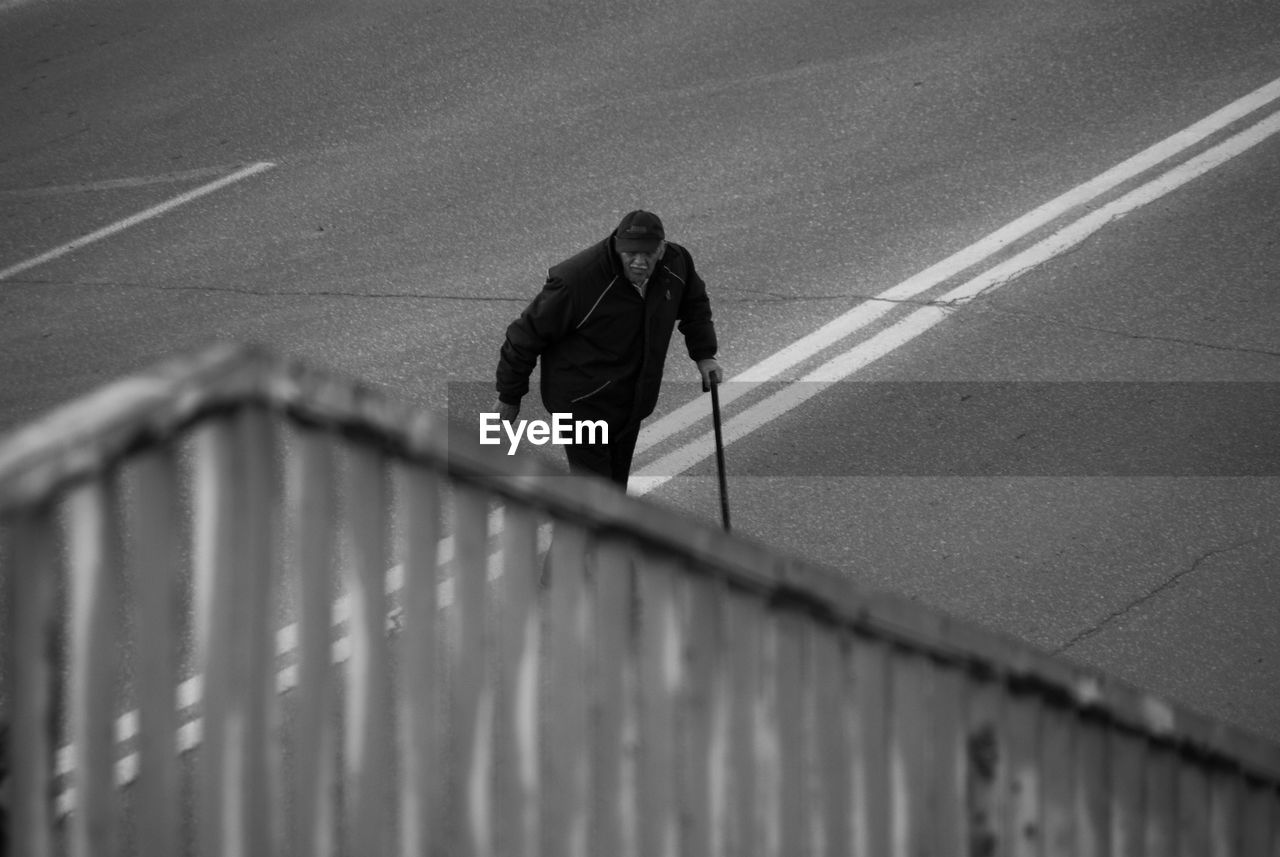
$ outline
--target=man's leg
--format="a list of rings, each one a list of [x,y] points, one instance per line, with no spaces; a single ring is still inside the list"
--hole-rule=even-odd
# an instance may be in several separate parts
[[[609,445],[597,444],[570,444],[565,446],[565,451],[570,471],[574,475],[592,475],[609,479],[613,479],[613,468],[611,451]]]
[[[611,479],[625,490],[627,484],[634,452],[638,439],[639,425],[635,424],[622,429],[616,437],[611,437],[610,451],[611,455]]]
[[[606,478],[625,489],[638,436],[639,427],[609,423],[609,444],[569,444],[565,448],[570,470],[575,475],[587,474]]]

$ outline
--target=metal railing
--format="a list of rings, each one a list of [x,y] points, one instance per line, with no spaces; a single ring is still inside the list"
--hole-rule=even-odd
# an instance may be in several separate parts
[[[906,600],[858,590],[834,574],[624,494],[603,482],[562,477],[535,461],[492,454],[436,416],[402,407],[369,389],[250,349],[228,345],[108,387],[7,438],[0,447],[0,572],[5,610],[0,711],[10,727],[10,854],[388,855],[857,855],[861,857],[1113,855],[1280,855],[1280,748]]]

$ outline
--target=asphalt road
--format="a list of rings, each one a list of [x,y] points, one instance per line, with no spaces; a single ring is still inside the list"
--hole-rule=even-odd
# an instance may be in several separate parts
[[[731,377],[1025,214],[1280,77],[1280,9],[1270,0],[1207,4],[1198,0],[811,2],[773,0],[447,6],[384,2],[353,11],[322,3],[213,5],[29,0],[0,7],[0,430],[162,357],[218,339],[249,340],[371,382],[400,397],[469,421],[486,400],[502,329],[539,287],[547,266],[606,233],[627,209],[651,207],[694,254],[713,294],[725,369]],[[1280,141],[1271,136],[998,288],[949,306],[941,321],[729,445],[734,528],[1099,668],[1280,741],[1280,484],[1274,447],[1222,472],[1195,466],[1204,448],[1170,442],[1142,473],[1064,453],[1020,470],[1009,463],[1016,437],[1047,438],[1065,415],[1115,402],[1104,382],[1150,383],[1157,396],[1193,380],[1207,403],[1224,383],[1280,381],[1280,321],[1276,292]],[[994,427],[949,436],[977,455],[961,468],[936,439],[923,469],[917,446],[888,443],[868,455],[864,435],[878,424],[857,381],[939,390],[938,412],[954,419],[959,385],[981,382],[979,405],[1047,381],[1080,383],[1038,410],[1007,404],[981,412]],[[705,458],[648,494],[714,521],[717,491]],[[264,170],[37,265],[38,256],[257,162]],[[777,387],[895,323],[965,278],[959,275],[773,377]],[[659,416],[697,397],[677,339]],[[1182,161],[1276,113],[1269,101],[1175,158]],[[1270,397],[1230,399],[1233,419],[1268,425]],[[638,465],[651,466],[698,429],[648,439]],[[1137,408],[1134,432],[1171,439],[1158,410]],[[1155,169],[1062,216],[1076,218],[1160,173]],[[1206,416],[1205,434],[1234,424]],[[904,414],[901,435],[922,431]],[[754,399],[728,404],[730,420]]]

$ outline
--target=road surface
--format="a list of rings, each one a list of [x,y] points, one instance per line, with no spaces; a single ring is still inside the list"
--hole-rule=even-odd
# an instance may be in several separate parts
[[[1274,445],[1214,470],[1196,445],[1179,447],[1157,409],[1136,406],[1130,429],[1168,442],[1141,473],[1071,453],[1042,455],[1065,418],[1125,395],[1165,395],[1188,381],[1198,404],[1228,389],[1231,419],[1206,415],[1204,434],[1268,419],[1280,370],[1280,321],[1274,289],[1280,261],[1280,136],[1272,136],[1280,71],[1280,8],[1272,2],[879,2],[674,0],[644,4],[377,4],[354,13],[326,3],[170,8],[125,1],[28,0],[0,8],[0,430],[161,358],[220,339],[257,341],[466,421],[487,405],[501,331],[539,287],[548,266],[602,236],[629,208],[653,208],[696,257],[712,291],[729,392],[746,391],[726,405],[734,528],[832,566],[864,585],[892,589],[1120,676],[1184,704],[1280,741],[1280,486]],[[677,338],[658,416],[642,440],[634,491],[715,521],[719,508],[704,435],[710,422]],[[907,394],[937,397],[886,422],[868,410],[865,382],[894,382]],[[1066,245],[998,283],[974,279],[1057,235]],[[1081,187],[1086,188],[1013,240],[982,244]],[[1236,150],[1182,182],[1168,177],[1234,140]],[[1154,157],[1095,194],[1097,179],[1161,145]],[[1111,205],[1115,215],[1081,238],[1072,225]],[[1016,466],[1019,438],[1043,441],[1029,468]],[[852,313],[873,319],[812,339]],[[1039,411],[1017,397],[1049,389]],[[943,264],[975,246],[969,267]],[[773,410],[750,407],[790,388]],[[1182,133],[1220,115],[1196,140]]]

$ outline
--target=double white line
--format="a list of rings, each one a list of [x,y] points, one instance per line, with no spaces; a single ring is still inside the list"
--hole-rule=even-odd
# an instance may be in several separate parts
[[[1280,132],[1280,114],[1273,114],[1065,226],[1035,244],[934,299],[901,320],[862,341],[764,399],[727,420],[723,427],[724,443],[736,441],[934,327],[960,304],[1000,287],[1080,243],[1112,221],[1159,198]],[[956,253],[861,304],[739,374],[720,389],[721,405],[726,406],[761,383],[779,380],[781,374],[845,340],[894,309],[900,303],[918,297],[997,254],[1041,228],[1148,171],[1183,154],[1216,133],[1280,99],[1280,80],[1276,80],[1041,206]],[[711,431],[646,465],[630,479],[629,492],[638,495],[648,493],[714,453]],[[637,442],[637,454],[705,419],[706,405],[696,399],[653,422]]]

